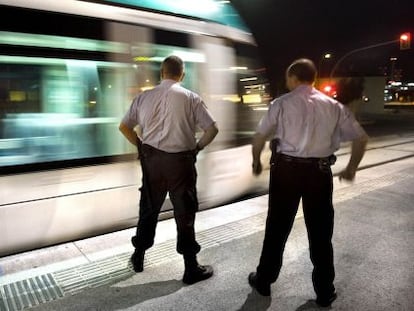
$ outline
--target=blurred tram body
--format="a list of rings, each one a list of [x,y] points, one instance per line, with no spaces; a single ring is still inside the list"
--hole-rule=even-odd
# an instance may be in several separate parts
[[[132,1],[70,1],[0,0],[0,6],[0,192],[0,256],[122,229],[136,225],[138,215],[139,187],[142,179],[136,152],[119,133],[118,124],[136,94],[153,87],[159,82],[159,66],[164,57],[174,54],[183,58],[186,64],[185,86],[201,94],[218,122],[220,133],[215,142],[199,155],[197,165],[199,175],[198,188],[201,209],[213,207],[266,187],[266,174],[260,178],[254,178],[251,173],[250,138],[259,119],[267,108],[268,100],[265,72],[259,62],[254,40],[228,2],[208,0],[197,1],[197,12],[191,12],[191,0],[167,1],[140,1],[144,9],[131,6]],[[171,217],[171,205],[166,201],[161,217]]]

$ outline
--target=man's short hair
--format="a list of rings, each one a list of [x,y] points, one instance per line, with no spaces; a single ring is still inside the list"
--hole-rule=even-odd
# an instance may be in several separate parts
[[[296,76],[299,81],[312,83],[315,81],[317,72],[316,68],[314,64],[310,59],[303,58],[295,60],[287,69],[287,74],[288,76],[292,76],[292,75]]]
[[[182,74],[184,70],[184,64],[181,58],[173,55],[168,57],[162,62],[162,63],[161,67],[164,73],[165,74],[169,76],[176,77],[180,77]]]

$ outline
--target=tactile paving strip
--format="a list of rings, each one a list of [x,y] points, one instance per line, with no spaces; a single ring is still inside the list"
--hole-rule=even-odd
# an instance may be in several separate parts
[[[402,172],[398,172],[400,173],[395,173],[382,176],[382,177],[367,181],[334,191],[334,195],[333,197],[334,203],[338,203],[349,200],[360,195],[379,189],[392,185],[397,182],[411,177],[413,175]]]
[[[92,288],[97,287],[114,282],[121,279],[131,276],[133,272],[128,260],[128,256],[114,256],[103,260],[92,262],[72,268],[53,273],[54,278],[59,285],[65,295],[72,295],[80,292],[87,288]]]
[[[56,282],[54,278],[51,274],[46,274],[21,281],[15,282],[1,286],[0,289],[0,311],[11,311],[20,310],[31,307],[53,300],[63,297],[64,294],[62,290]]]

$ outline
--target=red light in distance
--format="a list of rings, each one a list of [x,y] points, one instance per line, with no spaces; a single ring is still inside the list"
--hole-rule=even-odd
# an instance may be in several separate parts
[[[409,33],[405,33],[401,35],[400,38],[402,41],[408,41],[410,37]]]
[[[326,85],[323,89],[324,92],[329,94],[332,90],[332,86],[330,85]]]

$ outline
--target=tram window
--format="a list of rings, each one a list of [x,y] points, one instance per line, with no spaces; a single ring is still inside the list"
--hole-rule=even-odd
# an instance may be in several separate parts
[[[260,60],[257,48],[254,46],[243,44],[235,44],[236,57],[238,102],[236,112],[236,144],[240,145],[249,143],[258,123],[267,110],[270,100],[268,80],[265,69]]]
[[[8,113],[30,113],[39,112],[41,108],[39,103],[40,91],[38,83],[40,72],[38,66],[24,66],[24,67],[8,64],[0,64],[0,73],[1,71],[0,82],[1,98],[0,107],[1,115]]]
[[[102,63],[90,61],[42,60],[35,58],[21,58],[11,57],[10,60],[22,63],[4,65],[12,74],[7,76],[3,74],[0,78],[0,87],[3,95],[0,104],[1,117],[0,148],[0,162],[3,166],[87,158],[106,156],[125,153],[124,147],[116,137],[121,110],[120,104],[128,101],[126,88],[133,74],[132,66],[116,66],[109,63]],[[26,64],[29,60],[33,64]]]
[[[171,46],[185,47],[185,48],[189,47],[189,37],[187,34],[170,31],[166,30],[156,29],[154,32],[154,40],[156,44]]]
[[[76,165],[82,164],[81,159],[99,159],[103,157],[122,155],[135,152],[134,148],[126,144],[120,139],[117,127],[126,107],[136,93],[137,79],[137,72],[130,54],[129,44],[117,37],[112,38],[110,30],[112,23],[82,17],[17,9],[6,8],[0,11],[0,16],[12,11],[23,17],[35,16],[39,22],[29,26],[25,23],[17,23],[8,18],[0,19],[0,167],[4,169],[8,167],[25,166],[22,170],[43,167],[42,163],[59,162],[75,161]],[[59,16],[61,20],[58,27],[50,27]],[[79,20],[86,30],[79,32]],[[138,33],[142,27],[134,27]],[[104,34],[109,38],[104,40]]]
[[[182,84],[193,89],[198,89],[198,79],[191,78],[197,76],[197,62],[203,62],[203,56],[200,52],[175,45],[151,44],[150,29],[137,26],[129,26],[108,21],[104,26],[108,39],[100,40],[71,37],[72,47],[62,46],[53,50],[44,46],[56,46],[58,42],[66,41],[67,37],[45,34],[31,34],[0,30],[0,42],[5,48],[0,53],[0,164],[3,168],[21,165],[30,165],[29,169],[43,167],[42,163],[59,162],[82,164],[81,159],[90,164],[92,159],[131,154],[136,152],[135,148],[119,137],[118,124],[134,97],[141,92],[154,87],[159,81],[159,69],[161,60],[172,54],[184,55],[187,75]],[[21,46],[15,46],[12,42],[15,37],[21,38]],[[78,49],[73,49],[74,43]],[[129,40],[132,36],[135,41]]]

